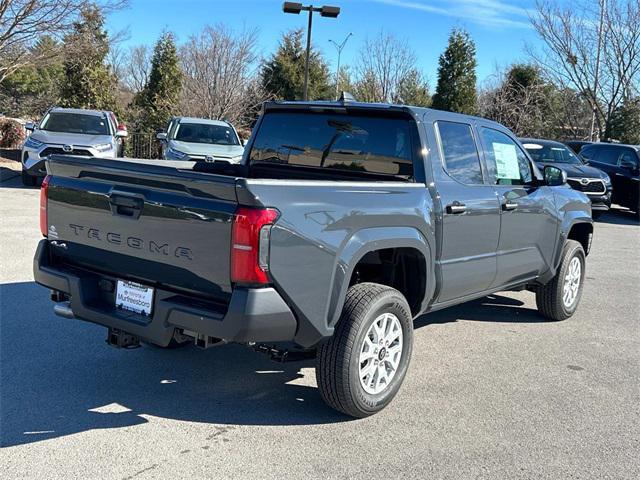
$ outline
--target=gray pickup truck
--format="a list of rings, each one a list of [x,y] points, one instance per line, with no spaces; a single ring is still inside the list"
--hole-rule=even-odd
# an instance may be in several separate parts
[[[240,163],[197,164],[191,168],[126,160],[84,159],[52,154],[41,193],[41,240],[34,259],[35,281],[51,289],[57,315],[89,321],[108,327],[107,343],[120,347],[137,347],[140,341],[166,347],[192,342],[202,348],[229,342],[245,343],[283,357],[310,354],[316,357],[317,381],[322,398],[332,407],[354,417],[366,417],[384,408],[398,391],[408,369],[413,342],[412,321],[420,315],[504,290],[529,290],[535,293],[540,314],[552,321],[570,318],[579,304],[593,228],[588,197],[566,186],[563,171],[550,165],[540,172],[512,133],[501,125],[480,118],[420,108],[346,102],[267,102]]]

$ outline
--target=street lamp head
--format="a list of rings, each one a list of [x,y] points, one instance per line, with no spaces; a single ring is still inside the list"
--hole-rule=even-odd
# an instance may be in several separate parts
[[[283,5],[283,13],[299,14],[302,10],[303,6],[302,3],[294,2],[284,2]]]
[[[340,8],[339,7],[331,6],[322,6],[320,10],[320,15],[324,17],[337,18],[340,12]]]

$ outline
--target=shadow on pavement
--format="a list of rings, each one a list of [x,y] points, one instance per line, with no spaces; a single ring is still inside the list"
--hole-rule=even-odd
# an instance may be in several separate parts
[[[47,291],[33,282],[0,284],[0,386],[0,447],[24,444],[96,429],[125,427],[148,422],[146,415],[186,421],[221,424],[280,425],[324,424],[350,420],[325,405],[315,387],[294,383],[305,376],[300,370],[314,365],[313,361],[293,363],[277,363],[240,345],[228,345],[201,351],[191,346],[170,350],[147,346],[128,351],[117,350],[104,344],[105,328],[74,320],[66,320],[53,315]]]
[[[332,410],[323,403],[313,381],[311,387],[297,382],[313,371],[313,361],[280,364],[239,345],[228,345],[201,351],[189,346],[175,351],[146,346],[133,350],[117,350],[105,344],[106,328],[75,320],[66,320],[53,315],[47,291],[33,282],[0,284],[0,446],[20,445],[97,429],[119,428],[146,423],[149,416],[202,423],[256,425],[300,425],[342,422],[350,419]],[[485,299],[424,316],[416,321],[416,327],[461,320],[504,322],[544,322],[536,311],[523,308],[518,300],[494,295]]]
[[[635,213],[629,210],[621,208],[612,207],[612,209],[599,215],[595,221],[597,229],[597,223],[603,223],[619,225],[640,225],[638,218]]]
[[[484,298],[468,302],[457,306],[451,307],[421,316],[414,321],[415,328],[419,328],[433,324],[441,324],[462,320],[501,323],[544,323],[549,322],[535,309],[523,308],[524,302],[519,300],[497,294],[493,294]]]

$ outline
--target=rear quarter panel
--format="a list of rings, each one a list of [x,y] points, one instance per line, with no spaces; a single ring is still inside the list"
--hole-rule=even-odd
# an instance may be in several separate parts
[[[281,214],[271,232],[270,262],[271,274],[276,287],[296,312],[300,325],[296,341],[303,345],[312,345],[322,337],[331,335],[340,313],[342,303],[353,267],[366,251],[397,246],[414,246],[428,252],[433,242],[434,234],[432,213],[433,205],[425,185],[420,183],[372,183],[333,181],[247,180],[246,187],[263,206],[277,208]]]

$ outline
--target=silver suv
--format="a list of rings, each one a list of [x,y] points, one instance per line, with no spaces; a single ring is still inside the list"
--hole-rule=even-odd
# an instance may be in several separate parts
[[[163,159],[168,160],[177,160],[201,162],[213,162],[217,160],[221,160],[237,164],[242,158],[244,150],[244,144],[240,139],[233,125],[225,121],[184,117],[173,117],[170,122],[166,132],[157,133],[157,137],[163,144]]]
[[[122,149],[123,138],[127,136],[127,131],[119,127],[112,112],[104,111],[63,108],[56,107],[49,110],[45,115],[39,125],[28,123],[25,128],[32,132],[23,145],[21,157],[22,165],[22,183],[29,186],[35,185],[37,178],[42,177],[46,174],[45,165],[46,158],[52,154],[65,154],[88,157],[116,158]]]

